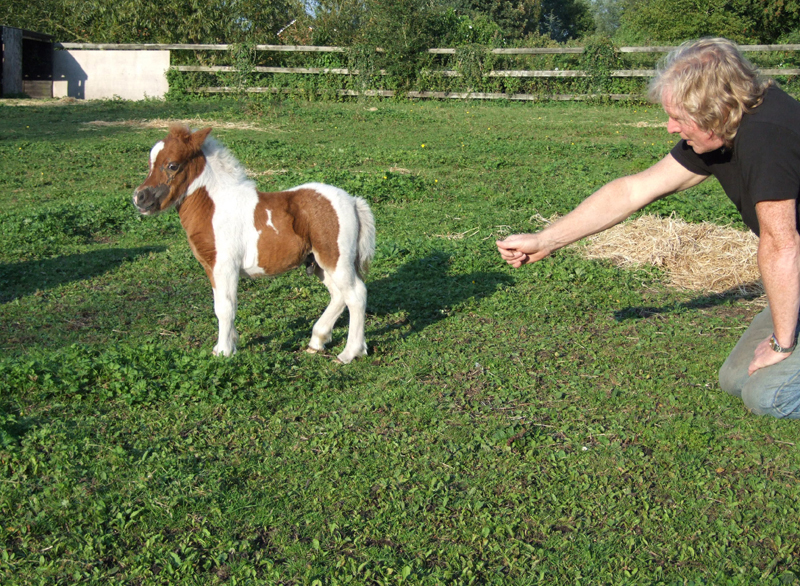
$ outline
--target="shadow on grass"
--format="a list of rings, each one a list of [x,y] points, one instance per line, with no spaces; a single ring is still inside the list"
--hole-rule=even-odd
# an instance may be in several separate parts
[[[376,317],[379,323],[367,332],[368,345],[374,338],[399,329],[412,333],[417,332],[447,317],[453,307],[471,299],[481,299],[492,295],[499,287],[514,283],[512,277],[501,272],[481,271],[468,274],[449,274],[450,253],[435,251],[426,257],[412,260],[404,264],[388,277],[367,282],[368,294],[367,314]],[[307,345],[313,324],[324,311],[324,306],[320,306],[317,312],[291,320],[288,326],[292,333],[280,346],[285,350],[303,348]],[[337,323],[332,342],[328,347],[332,349],[343,342],[347,334],[348,314],[346,310]],[[252,339],[251,344],[267,344],[274,336],[263,336]],[[397,314],[397,319],[391,318]]]
[[[633,319],[642,319],[657,315],[676,313],[686,310],[692,310],[705,309],[723,305],[736,300],[751,300],[759,298],[761,294],[752,292],[756,285],[748,283],[742,288],[733,288],[718,294],[709,294],[700,296],[685,302],[677,302],[660,307],[646,306],[630,307],[616,311],[614,317],[616,321],[623,321]]]
[[[450,274],[449,269],[451,254],[439,251],[435,251],[426,257],[412,260],[401,266],[389,277],[368,283],[368,313],[379,316],[394,314],[399,312],[404,314],[412,332],[418,331],[446,317],[450,309],[466,301],[482,299],[491,295],[504,285],[509,285],[514,282],[513,278],[503,272],[481,271],[465,274]],[[381,331],[386,331],[397,326],[388,326]]]
[[[386,278],[367,282],[368,296],[367,316],[373,316],[375,324],[367,329],[367,343],[371,344],[376,338],[396,330],[402,330],[407,333],[415,333],[449,316],[452,308],[468,300],[477,300],[490,296],[502,286],[513,284],[515,279],[501,272],[481,271],[465,274],[449,274],[451,253],[435,251],[425,257],[411,260],[402,265]],[[248,342],[247,346],[268,344],[278,336],[281,340],[280,348],[285,351],[291,351],[307,347],[310,338],[312,326],[322,314],[329,299],[325,291],[325,303],[306,315],[294,317],[280,333],[255,337]],[[342,351],[336,348],[346,340],[349,315],[346,310],[337,322],[333,334],[333,339],[327,347],[330,351]]]
[[[0,403],[0,448],[5,448],[17,444],[22,437],[37,424],[38,419],[29,417],[24,417],[20,410],[10,405],[10,403]]]
[[[126,261],[154,252],[163,252],[164,246],[132,248],[130,249],[107,249],[72,255],[62,256],[49,259],[7,264],[0,264],[0,303],[6,303],[35,292],[54,288],[67,283],[88,279],[109,271]]]

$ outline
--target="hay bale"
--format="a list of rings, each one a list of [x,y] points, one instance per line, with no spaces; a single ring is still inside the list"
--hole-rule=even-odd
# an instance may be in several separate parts
[[[587,238],[582,245],[582,253],[589,259],[608,259],[617,266],[634,267],[648,264],[664,268],[668,278],[667,285],[688,290],[711,292],[720,294],[734,290],[743,295],[764,295],[756,258],[758,239],[750,230],[746,232],[705,222],[697,224],[688,223],[673,216],[667,218],[651,215],[644,215]]]

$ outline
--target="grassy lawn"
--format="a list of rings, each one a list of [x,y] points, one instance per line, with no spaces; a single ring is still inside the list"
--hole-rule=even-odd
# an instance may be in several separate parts
[[[800,574],[800,429],[797,422],[757,418],[717,387],[717,370],[758,308],[750,299],[669,289],[658,269],[627,270],[583,258],[575,247],[518,271],[500,262],[494,239],[541,226],[541,218],[565,213],[607,180],[652,165],[672,146],[660,108],[615,105],[400,102],[281,103],[230,101],[0,105],[0,583],[8,584],[789,584]],[[241,280],[238,312],[239,354],[228,360],[210,355],[217,335],[210,286],[186,241],[176,213],[141,219],[129,201],[146,174],[149,148],[166,133],[168,119],[215,126],[214,134],[252,171],[261,190],[276,190],[314,179],[335,184],[370,201],[378,226],[378,253],[368,278],[367,357],[344,366],[333,363],[347,332],[341,319],[328,356],[304,353],[312,325],[328,302],[325,287],[299,269],[271,280]],[[648,211],[744,228],[718,185],[709,181],[689,192],[660,201]]]

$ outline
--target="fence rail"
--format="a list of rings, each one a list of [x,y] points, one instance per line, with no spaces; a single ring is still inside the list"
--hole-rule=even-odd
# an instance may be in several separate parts
[[[229,51],[238,45],[224,44],[108,44],[54,43],[57,49],[71,50],[192,51]],[[587,71],[579,69],[556,69],[545,70],[510,69],[490,70],[483,75],[488,78],[584,78],[592,76]],[[410,97],[534,100],[541,98],[531,94],[515,94],[492,92],[458,92],[414,91],[405,93]],[[351,76],[360,74],[358,69],[317,67],[278,67],[254,66],[248,71],[271,74],[327,75]],[[584,53],[584,47],[554,47],[550,48],[497,48],[489,50],[490,54],[507,56],[566,55],[575,55]],[[259,52],[306,53],[342,53],[347,51],[345,47],[297,45],[256,45],[251,48]],[[240,71],[237,67],[226,65],[174,65],[169,68],[173,71],[211,73],[235,73]],[[791,52],[800,51],[800,44],[782,44],[778,45],[738,45],[741,52]],[[278,93],[288,91],[281,88],[234,88],[222,87],[197,87],[196,91],[207,93],[219,93],[237,91],[256,93]],[[611,78],[652,78],[657,72],[653,69],[622,69],[609,72]],[[651,46],[647,47],[621,47],[616,50],[623,54],[667,53],[676,46]],[[340,96],[358,95],[392,97],[396,93],[391,90],[337,90]],[[800,76],[800,68],[781,68],[761,68],[763,74],[773,76]],[[459,51],[454,48],[431,48],[427,52],[434,55],[455,55]],[[574,94],[548,95],[548,99],[566,100],[583,99],[590,96]],[[463,76],[460,72],[448,68],[433,72],[437,76],[458,78]],[[606,94],[612,99],[625,99],[633,96],[628,94]],[[386,75],[386,70],[380,70],[378,75]]]
[[[54,43],[55,48],[62,49],[93,50],[204,50],[227,51],[236,45],[228,44],[102,44],[80,43]],[[579,54],[584,51],[584,47],[559,47],[557,48],[499,48],[491,49],[492,54],[513,55],[560,54]],[[345,52],[347,48],[334,46],[280,45],[256,45],[252,47],[257,51],[300,52]],[[737,45],[740,51],[749,52],[800,51],[800,44],[778,44],[774,45]],[[674,46],[651,46],[649,47],[621,47],[616,50],[622,53],[666,53],[678,47]],[[426,51],[432,54],[455,54],[458,50],[454,48],[431,48]]]

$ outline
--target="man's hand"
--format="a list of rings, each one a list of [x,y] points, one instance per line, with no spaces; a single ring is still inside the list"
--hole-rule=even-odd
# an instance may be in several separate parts
[[[513,267],[518,268],[523,265],[535,262],[549,255],[551,251],[543,248],[539,242],[539,238],[538,234],[515,234],[502,241],[495,241],[501,256],[507,263]]]
[[[775,352],[771,347],[769,337],[760,343],[755,350],[754,357],[749,366],[748,373],[750,376],[759,369],[776,364],[789,357],[792,353],[783,353]]]

